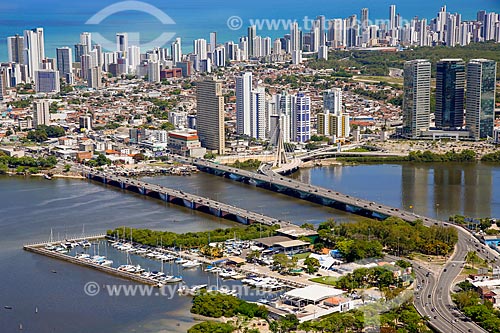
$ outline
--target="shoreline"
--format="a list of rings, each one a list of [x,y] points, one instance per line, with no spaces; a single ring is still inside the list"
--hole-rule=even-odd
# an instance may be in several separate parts
[[[45,175],[44,173],[30,174],[19,174],[15,172],[8,171],[4,174],[10,176],[29,177],[44,177]],[[81,180],[86,179],[86,178],[80,175],[70,175],[58,174],[54,174],[50,177],[54,178],[67,179],[77,179]]]

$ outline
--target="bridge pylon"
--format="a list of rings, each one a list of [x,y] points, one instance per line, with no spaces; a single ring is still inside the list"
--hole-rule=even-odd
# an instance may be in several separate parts
[[[283,133],[281,129],[281,122],[278,122],[278,126],[277,129],[278,133],[277,148],[273,165],[274,168],[279,168],[283,165],[287,164],[288,162],[284,145]]]

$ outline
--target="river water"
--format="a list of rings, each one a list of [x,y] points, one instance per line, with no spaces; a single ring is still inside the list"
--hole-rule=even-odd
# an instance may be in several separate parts
[[[183,332],[194,321],[189,313],[190,298],[177,296],[172,300],[161,297],[122,296],[113,297],[103,294],[91,297],[84,294],[84,285],[91,280],[103,285],[129,282],[89,269],[22,251],[23,243],[49,239],[51,228],[55,238],[81,235],[83,227],[86,233],[104,232],[122,225],[180,232],[207,230],[236,224],[198,212],[89,181],[57,179],[50,181],[44,179],[0,176],[0,332],[19,332],[20,324],[25,332]],[[450,214],[461,213],[471,216],[500,216],[499,188],[500,182],[500,167],[487,165],[434,164],[430,165],[383,165],[337,166],[302,170],[293,177],[303,181],[431,216],[437,215],[446,219]],[[206,196],[265,214],[299,223],[310,222],[316,224],[329,218],[345,222],[358,218],[349,214],[208,174],[200,173],[187,177],[153,177],[146,180]],[[191,283],[206,283],[206,275],[189,273]]]

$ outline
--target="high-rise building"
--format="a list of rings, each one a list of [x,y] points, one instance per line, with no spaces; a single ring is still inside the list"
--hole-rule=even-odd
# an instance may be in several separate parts
[[[95,66],[88,69],[87,78],[87,86],[90,88],[94,89],[98,89],[102,87],[102,73],[100,68],[96,66]]]
[[[137,66],[140,64],[141,60],[140,51],[140,47],[135,45],[131,45],[128,49],[127,56],[128,60],[128,64],[130,71],[135,73],[136,71]],[[96,54],[97,56],[97,51]]]
[[[72,66],[73,61],[72,54],[72,49],[68,47],[64,47],[60,48],[56,48],[56,52],[57,68],[59,72],[60,77],[62,78],[66,77],[67,74],[71,74],[73,65]]]
[[[49,125],[50,123],[50,102],[47,100],[35,100],[33,103],[33,124],[34,128],[36,128],[41,125]]]
[[[251,137],[258,139],[266,139],[267,135],[267,125],[266,108],[265,87],[256,87],[251,94]]]
[[[274,96],[275,102],[277,106],[278,113],[281,117],[281,130],[284,142],[288,143],[295,140],[292,138],[293,128],[292,130],[293,123],[292,119],[293,117],[296,97],[284,91],[280,94]]]
[[[335,140],[349,137],[350,133],[350,117],[342,112],[342,90],[339,88],[332,88],[334,89],[326,90],[323,94],[323,112],[317,114],[317,128],[318,134],[335,138]]]
[[[395,37],[394,32],[395,31],[397,27],[396,20],[396,5],[390,5],[389,12],[389,32],[391,37]]]
[[[369,24],[369,9],[367,8],[362,8],[361,11],[361,28],[362,30],[366,30],[368,28]]]
[[[83,52],[80,56],[84,54],[88,54],[92,49],[92,42],[91,33],[89,32],[82,32],[80,35],[80,43],[82,46],[82,52]]]
[[[253,45],[253,41],[257,35],[256,34],[256,26],[254,25],[248,27],[247,35],[248,49],[248,58],[252,57],[255,55]]]
[[[5,95],[6,95],[7,79],[7,68],[1,67],[0,68],[0,100],[3,100]]]
[[[193,41],[193,53],[198,57],[197,61],[205,60],[208,58],[207,51],[207,41],[204,39],[198,39]],[[211,53],[215,53],[215,48],[211,49]]]
[[[472,59],[467,65],[467,80],[466,103],[466,128],[470,131],[471,137],[477,140],[493,136],[493,132],[495,113],[496,76],[497,66],[496,62],[492,60],[482,59]]]
[[[173,63],[175,64],[182,61],[182,52],[181,39],[179,36],[171,45],[171,54]]]
[[[51,69],[40,69],[35,72],[35,80],[36,92],[47,93],[56,93],[60,91],[59,72],[55,70]]]
[[[154,83],[158,83],[161,81],[160,76],[160,62],[156,60],[154,61],[149,61],[148,66],[148,82]]]
[[[236,89],[235,93],[236,97],[236,130],[237,134],[251,136],[252,133],[251,128],[251,113],[252,103],[251,99],[252,85],[252,72],[245,72],[236,77]]]
[[[25,30],[23,39],[24,45],[24,64],[26,65],[27,79],[29,80],[33,80],[35,75],[35,71],[39,69],[42,61],[45,57],[44,48],[44,37],[43,28],[37,28],[30,30]]]
[[[296,97],[294,108],[293,117],[293,124],[292,128],[293,132],[293,138],[295,142],[304,143],[310,141],[310,124],[311,106],[311,102],[310,98],[303,93],[299,92]]]
[[[407,137],[414,138],[419,137],[423,131],[429,130],[430,124],[430,114],[431,70],[431,63],[427,60],[418,59],[420,60],[407,61],[404,66],[404,81],[403,116],[403,135]]]
[[[118,52],[120,52],[122,56],[122,58],[125,58],[126,57],[126,53],[128,50],[128,33],[117,33],[116,36],[117,53]],[[90,47],[88,47],[88,51],[90,51]]]
[[[197,118],[196,125],[202,146],[210,150],[215,151],[219,154],[224,154],[225,140],[224,117],[224,97],[222,91],[222,82],[214,80],[213,78],[206,78],[206,79],[197,83]]]
[[[342,113],[342,89],[338,88],[333,88],[329,90],[326,90],[323,94],[323,108],[326,112],[327,109],[330,113],[338,115]]]
[[[301,33],[299,29],[298,24],[297,22],[293,22],[293,24],[291,30],[291,51],[292,53],[295,51],[301,51]]]
[[[317,131],[319,135],[330,137],[333,137],[335,142],[340,139],[344,139],[349,137],[350,133],[350,119],[349,115],[345,114],[341,114],[337,115],[330,113],[326,110],[324,112],[318,113],[317,118]]]
[[[210,52],[212,53],[214,52],[216,47],[217,47],[217,33],[215,32],[210,32]]]
[[[436,84],[436,99],[435,124],[437,128],[462,128],[464,121],[464,107],[465,85],[465,62],[461,59],[443,59],[437,63]]]
[[[82,130],[91,130],[92,126],[92,118],[90,115],[86,115],[84,116],[80,116],[79,119],[79,129]]]
[[[8,50],[8,56],[9,62],[14,62],[19,64],[23,64],[24,62],[24,51],[23,53],[24,45],[24,37],[17,35],[15,35],[7,38]]]
[[[79,62],[81,61],[81,56],[84,55],[88,54],[89,53],[85,51],[86,49],[85,45],[84,45],[80,43],[74,45],[74,61],[78,63]]]

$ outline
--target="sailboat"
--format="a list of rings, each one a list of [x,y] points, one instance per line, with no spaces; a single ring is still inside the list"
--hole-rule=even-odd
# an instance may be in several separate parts
[[[237,291],[231,289],[226,286],[219,287],[219,275],[217,271],[216,284],[216,289],[214,290],[210,290],[213,292],[217,292],[226,295],[232,296],[236,296],[237,295]]]
[[[55,248],[56,247],[52,244],[53,242],[53,231],[51,227],[50,233],[49,244],[48,242],[45,246],[45,249],[50,250],[54,250]]]

